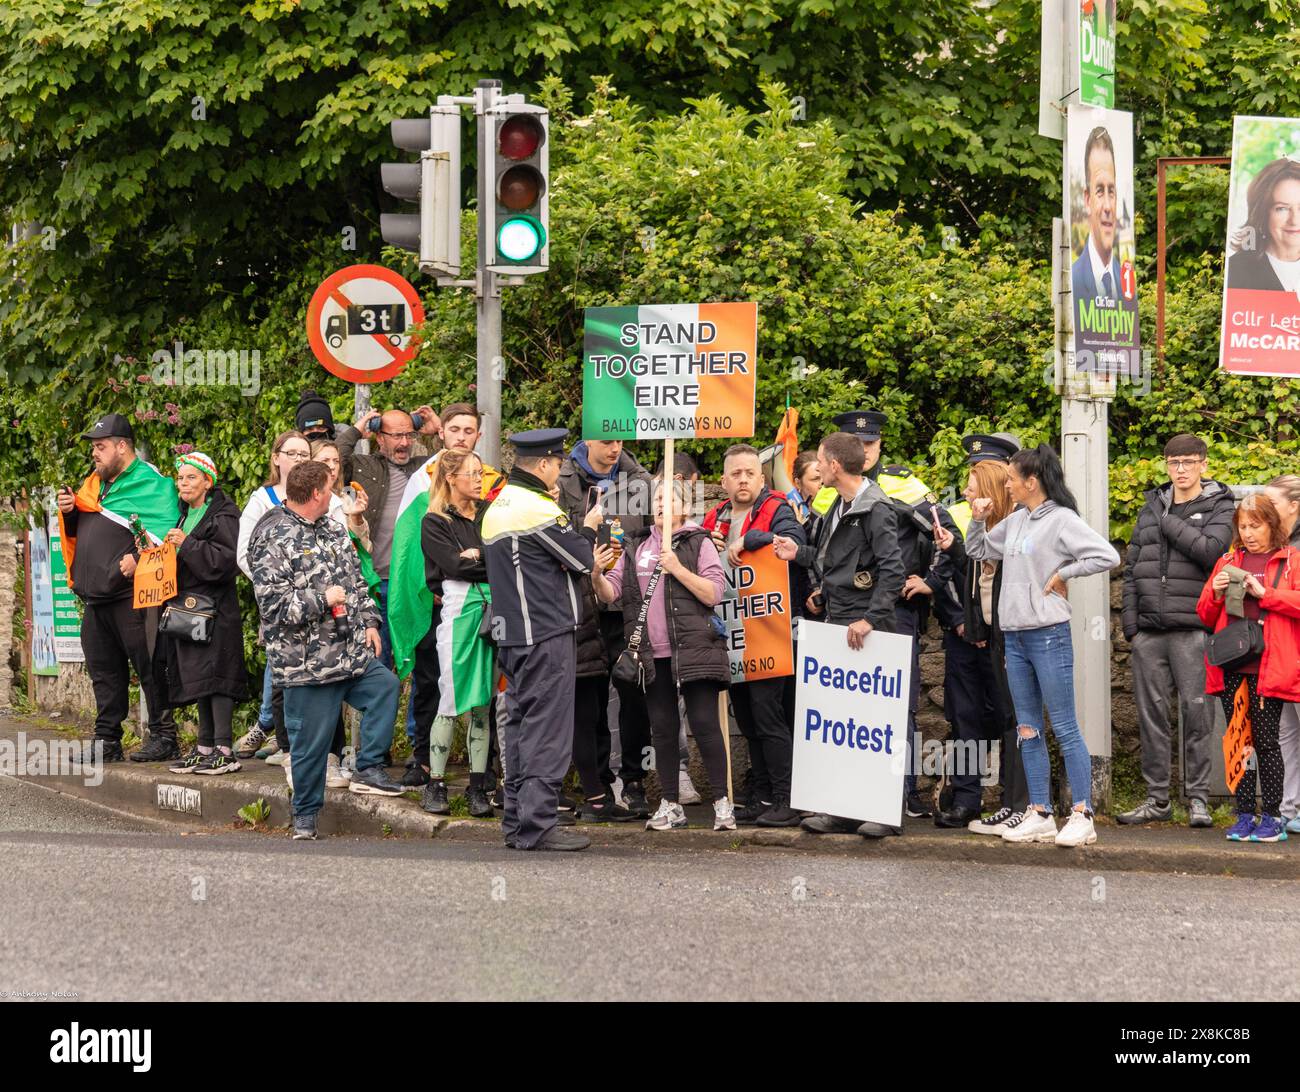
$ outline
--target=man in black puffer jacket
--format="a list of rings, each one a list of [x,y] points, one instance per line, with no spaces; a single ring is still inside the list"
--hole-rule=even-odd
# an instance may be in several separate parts
[[[1213,709],[1205,694],[1205,629],[1197,614],[1196,603],[1215,562],[1232,540],[1235,501],[1226,486],[1203,476],[1207,468],[1207,445],[1199,437],[1181,433],[1167,442],[1164,452],[1171,481],[1146,493],[1146,503],[1137,520],[1126,558],[1123,593],[1123,632],[1130,643],[1134,693],[1139,721],[1143,776],[1149,793],[1143,804],[1116,817],[1121,824],[1168,820],[1172,815],[1169,799],[1171,753],[1168,694],[1175,689],[1181,706],[1186,763],[1185,792],[1189,799],[1189,824],[1194,827],[1213,826],[1206,802],[1209,790]]]

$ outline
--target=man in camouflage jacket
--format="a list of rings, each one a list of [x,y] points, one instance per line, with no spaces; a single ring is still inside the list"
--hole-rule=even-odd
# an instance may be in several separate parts
[[[294,838],[315,839],[317,814],[323,804],[327,758],[341,702],[361,712],[361,745],[350,786],[351,792],[397,796],[405,790],[383,768],[383,755],[391,746],[398,693],[397,677],[380,662],[379,612],[368,594],[356,553],[342,527],[328,514],[330,499],[327,467],[308,461],[293,468],[286,481],[286,500],[261,518],[250,539],[248,554],[274,686],[283,690],[285,725],[289,733],[294,793]]]

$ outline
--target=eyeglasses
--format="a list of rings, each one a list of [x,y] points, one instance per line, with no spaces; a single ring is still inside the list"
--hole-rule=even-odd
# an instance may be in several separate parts
[[[1171,459],[1166,459],[1166,464],[1169,469],[1176,471],[1192,469],[1198,466],[1204,461],[1200,458],[1173,458]]]
[[[296,461],[306,461],[310,460],[310,452],[282,450],[275,453]]]
[[[414,441],[417,435],[415,431],[399,432],[392,432],[380,430],[378,434],[384,436],[400,441]]]
[[[453,476],[460,478],[464,478],[472,480],[481,480],[483,476],[483,473],[480,469],[475,471],[467,472],[460,472]]]

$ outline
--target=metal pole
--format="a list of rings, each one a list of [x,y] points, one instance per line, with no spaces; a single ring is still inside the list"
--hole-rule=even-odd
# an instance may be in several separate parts
[[[497,99],[501,84],[499,80],[480,80],[476,90],[475,110],[477,121],[478,158],[478,254],[475,281],[477,323],[476,340],[476,358],[477,406],[481,421],[481,433],[478,448],[480,456],[491,465],[500,466],[501,418],[501,390],[504,368],[501,343],[501,297],[496,275],[485,269],[494,241],[488,238],[487,223],[482,211],[488,202],[494,200],[493,179],[487,177],[489,142],[493,137],[493,120],[488,112]]]

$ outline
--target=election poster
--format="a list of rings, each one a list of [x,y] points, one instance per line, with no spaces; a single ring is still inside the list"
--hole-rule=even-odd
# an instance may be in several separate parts
[[[726,587],[717,611],[727,628],[726,639],[733,684],[791,675],[793,667],[789,572],[788,564],[777,558],[770,546],[756,551],[743,551],[737,566],[726,564]]]
[[[906,763],[912,637],[875,631],[868,634],[860,650],[848,648],[845,627],[800,620],[798,656],[795,666],[796,698],[791,807],[893,826],[902,826]]]
[[[1071,103],[1067,120],[1068,168],[1064,175],[1064,218],[1070,226],[1074,369],[1114,377],[1137,377],[1141,375],[1135,247],[1132,114]]]
[[[81,624],[81,614],[76,596],[68,586],[66,565],[59,533],[58,518],[50,517],[48,525],[52,579],[54,622],[54,647],[57,660],[61,662],[84,662],[84,656],[80,636]]]
[[[35,675],[52,676],[59,674],[54,644],[54,607],[49,545],[45,530],[32,523],[29,530],[30,570],[32,613],[32,670]]]
[[[1116,41],[1116,0],[1070,0],[1078,6],[1078,75],[1079,99],[1083,104],[1109,109],[1114,106]]]
[[[632,440],[707,437],[753,436],[757,362],[757,305],[753,303],[705,303],[644,306],[595,307],[586,309],[583,357],[583,437]]]
[[[1220,367],[1227,372],[1250,375],[1300,377],[1300,118],[1235,117],[1232,150],[1220,359]]]

